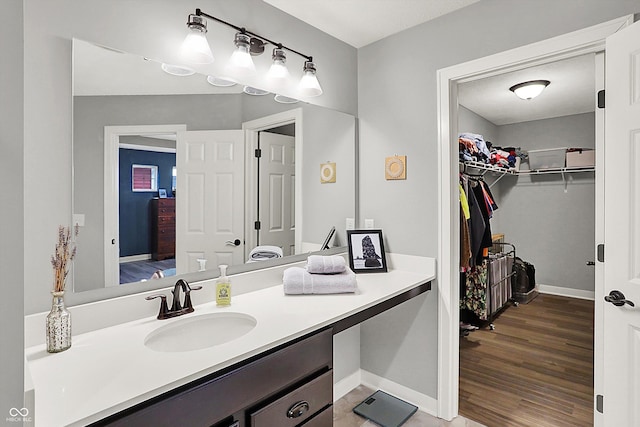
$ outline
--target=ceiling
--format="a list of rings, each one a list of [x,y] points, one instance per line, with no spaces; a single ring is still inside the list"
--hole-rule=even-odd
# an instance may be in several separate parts
[[[496,125],[502,125],[590,112],[595,110],[595,61],[593,53],[581,56],[469,82],[459,85],[458,100],[460,104]],[[551,81],[549,85],[538,97],[531,100],[522,100],[509,90],[511,86],[522,82],[541,79]]]
[[[267,3],[357,48],[362,47],[393,34],[475,3],[480,0],[263,0]]]
[[[459,87],[459,103],[495,124],[500,125],[582,113],[594,111],[595,72],[593,55],[565,60],[466,83]],[[367,45],[388,36],[472,4],[480,0],[262,0],[289,14],[357,48]],[[547,79],[552,82],[538,98],[528,101],[521,100],[507,89],[515,84],[536,79]]]

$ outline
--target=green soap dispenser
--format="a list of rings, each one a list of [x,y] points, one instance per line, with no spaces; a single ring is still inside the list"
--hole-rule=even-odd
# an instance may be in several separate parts
[[[220,276],[216,281],[216,304],[219,306],[229,306],[231,303],[231,282],[226,273],[227,265],[219,265],[220,272]]]

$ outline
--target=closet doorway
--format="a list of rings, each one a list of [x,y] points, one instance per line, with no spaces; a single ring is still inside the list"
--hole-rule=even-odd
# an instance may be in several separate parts
[[[459,266],[457,262],[459,255],[459,223],[458,144],[453,145],[457,140],[458,105],[457,100],[459,85],[474,80],[591,53],[596,53],[596,91],[604,88],[604,51],[606,38],[632,23],[634,17],[630,15],[571,33],[440,70],[438,75],[439,171],[439,224],[438,277],[439,286],[438,319],[438,416],[449,420],[458,414],[459,334]],[[596,199],[596,242],[604,242],[603,226],[604,192],[603,174],[598,172],[604,161],[604,112],[596,109],[596,172],[595,177]],[[602,393],[603,325],[596,321],[595,334],[595,364],[594,387],[596,393]],[[603,264],[596,262],[595,271],[595,296],[600,299],[604,295]],[[601,318],[604,305],[596,300],[595,309],[596,319]],[[595,426],[601,425],[603,416],[595,412]],[[595,241],[592,249],[595,255]]]
[[[584,156],[591,155],[595,146],[595,52],[472,81],[458,85],[458,131],[467,139],[473,135],[488,147],[489,157],[479,152],[469,161],[470,150],[462,144],[465,160],[459,177],[469,197],[476,182],[487,189],[493,201],[488,233],[509,244],[490,247],[488,258],[476,257],[474,265],[461,275],[461,299],[469,308],[461,310],[459,410],[461,415],[487,425],[569,426],[576,422],[585,426],[593,424],[593,302],[595,291],[594,245],[595,239],[595,167],[565,167],[565,148],[581,148]],[[534,264],[536,290],[514,296],[510,293],[515,276],[509,277],[514,256]],[[539,97],[530,100],[521,100],[508,89],[518,83],[542,79],[551,82]],[[473,224],[485,220],[471,215],[471,230],[478,230]],[[473,278],[486,277],[486,281],[475,283]],[[541,167],[539,156],[545,156]]]

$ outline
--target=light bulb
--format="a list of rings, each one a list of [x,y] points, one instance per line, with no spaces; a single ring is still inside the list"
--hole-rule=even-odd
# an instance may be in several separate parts
[[[187,62],[198,64],[208,64],[213,62],[214,58],[206,37],[207,27],[206,20],[199,16],[191,14],[188,21],[187,26],[189,27],[190,31],[183,42],[181,48],[181,55]]]
[[[306,61],[304,66],[303,75],[300,81],[299,86],[299,92],[302,97],[313,97],[321,95],[323,91],[316,76],[316,71],[315,64],[310,61]]]

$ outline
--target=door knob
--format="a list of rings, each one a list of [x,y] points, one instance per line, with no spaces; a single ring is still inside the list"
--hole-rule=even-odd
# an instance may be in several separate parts
[[[586,264],[588,266],[595,266],[595,261],[587,261]]]
[[[625,299],[625,295],[621,292],[617,290],[612,290],[609,295],[604,297],[605,301],[609,302],[619,307],[623,306],[626,304],[630,305],[631,307],[635,307],[635,305],[632,301]]]
[[[232,240],[225,241],[227,245],[235,246],[239,246],[241,244],[241,240],[239,239]]]

